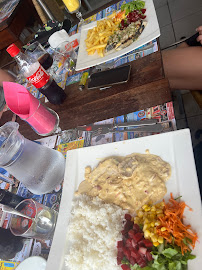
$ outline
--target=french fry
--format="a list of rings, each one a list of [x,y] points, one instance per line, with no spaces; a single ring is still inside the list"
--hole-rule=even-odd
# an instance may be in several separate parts
[[[107,44],[106,42],[105,44],[97,45],[92,47],[88,49],[87,48],[87,52],[91,51],[96,49],[96,50],[101,48],[105,48]]]
[[[116,12],[108,17],[108,19],[97,21],[97,26],[92,29],[89,29],[87,35],[87,37],[85,41],[86,45],[86,50],[88,54],[89,55],[93,55],[96,51],[100,57],[103,57],[104,55],[104,51],[107,44],[107,42],[109,38],[118,28],[119,21],[117,23]]]

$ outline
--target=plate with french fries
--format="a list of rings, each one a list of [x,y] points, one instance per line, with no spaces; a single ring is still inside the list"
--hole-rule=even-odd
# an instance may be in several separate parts
[[[146,16],[147,25],[137,40],[127,47],[116,51],[112,51],[111,53],[106,53],[106,48],[109,38],[118,28],[121,20],[122,12],[118,11],[114,13],[109,16],[98,21],[92,22],[86,25],[82,26],[78,56],[76,66],[77,71],[98,65],[105,62],[112,60],[130,52],[138,48],[160,36],[160,31],[158,22],[153,2],[152,0],[145,0]]]

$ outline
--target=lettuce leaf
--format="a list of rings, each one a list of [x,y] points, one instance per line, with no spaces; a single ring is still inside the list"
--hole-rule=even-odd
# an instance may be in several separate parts
[[[145,1],[139,0],[135,0],[137,1],[133,1],[126,4],[122,4],[121,9],[121,11],[124,11],[125,9],[125,13],[126,15],[131,12],[135,10],[139,10],[144,9],[145,5]]]
[[[178,254],[178,251],[174,249],[170,248],[168,248],[164,250],[163,249],[162,253],[165,257],[170,258],[171,258],[177,254]]]

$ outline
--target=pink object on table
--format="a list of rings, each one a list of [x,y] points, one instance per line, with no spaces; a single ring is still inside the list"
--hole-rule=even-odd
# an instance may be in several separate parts
[[[19,84],[11,82],[3,82],[3,86],[5,98],[7,104],[11,111],[30,124],[36,132],[42,135],[48,134],[54,131],[57,119],[48,109],[41,104],[39,100],[34,97],[25,87]]]

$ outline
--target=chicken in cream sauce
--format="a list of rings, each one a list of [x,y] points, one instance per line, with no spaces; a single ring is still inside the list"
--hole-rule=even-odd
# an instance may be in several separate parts
[[[141,154],[135,153],[125,157],[108,158],[98,164],[98,166],[92,170],[91,167],[86,167],[85,172],[85,180],[80,185],[77,194],[85,193],[90,196],[97,196],[108,203],[113,203],[123,208],[128,210],[132,213],[138,209],[149,201],[154,203],[163,198],[167,191],[165,182],[171,177],[171,168],[170,164],[162,160],[159,156],[150,154]]]

